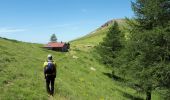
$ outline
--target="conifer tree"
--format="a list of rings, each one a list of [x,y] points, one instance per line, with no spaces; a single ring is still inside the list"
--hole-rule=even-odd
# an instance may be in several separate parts
[[[169,88],[170,86],[169,84],[170,80],[168,77],[170,77],[170,26],[169,28],[170,22],[170,18],[168,9],[170,8],[169,3],[168,5],[169,0],[135,0],[137,1],[132,3],[132,7],[136,16],[135,17],[135,21],[128,21],[131,31],[128,44],[126,48],[127,49],[127,53],[126,57],[127,61],[127,70],[126,70],[129,76],[131,76],[132,80],[141,87],[146,94],[146,100],[151,100],[151,93],[155,88],[160,87],[164,87]]]
[[[107,65],[111,66],[114,62],[114,60],[116,57],[118,53],[122,47],[121,39],[123,35],[122,34],[120,30],[117,22],[115,21],[113,25],[109,28],[109,32],[108,30],[106,37],[102,40],[104,41],[100,43],[99,50],[100,54],[102,58],[102,62]]]
[[[57,42],[57,38],[55,34],[52,34],[51,38],[50,39],[51,42]]]

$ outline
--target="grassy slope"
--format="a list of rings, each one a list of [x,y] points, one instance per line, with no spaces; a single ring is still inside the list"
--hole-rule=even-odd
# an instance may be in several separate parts
[[[93,47],[99,44],[103,39],[106,35],[106,34],[108,31],[110,27],[110,25],[106,27],[105,27],[95,31],[96,32],[94,32],[74,41],[73,42],[74,46],[75,45],[74,49],[76,47],[80,49],[82,50],[80,51],[85,51],[87,52],[89,50],[89,47],[86,46],[93,46],[90,49],[93,52],[91,53],[95,53],[95,49],[94,51]],[[115,98],[112,100],[128,100],[126,99],[138,100],[145,99],[145,94],[139,93],[138,93],[134,90],[130,88],[127,86],[125,85],[129,85],[128,84],[120,82],[121,81],[112,81],[112,83],[108,83],[111,85],[109,87],[113,89],[117,89],[116,90],[117,93],[112,93],[116,95],[112,97]],[[125,38],[128,34],[128,32],[124,29],[127,27],[128,27],[125,23],[125,21],[123,20],[115,20],[119,23],[121,31],[125,34]],[[161,99],[160,95],[156,92],[154,91],[152,94],[152,99],[155,100],[161,100]],[[105,68],[106,67],[101,65],[101,67],[105,69]],[[108,70],[105,72],[107,73],[107,71],[109,72],[110,72],[112,71]],[[121,98],[124,97],[126,98]]]
[[[124,88],[116,86],[112,84],[112,80],[103,74],[103,72],[109,72],[109,70],[105,68],[101,65],[94,59],[93,54],[90,54],[90,50],[86,51],[79,48],[74,48],[68,53],[58,53],[50,51],[45,50],[41,48],[42,45],[17,42],[1,39],[0,40],[0,52],[1,56],[0,63],[0,75],[1,73],[0,82],[0,99],[4,100],[5,99],[11,100],[12,99],[44,99],[44,100],[48,99],[45,89],[45,83],[42,71],[42,65],[45,59],[47,54],[52,53],[55,57],[55,59],[58,64],[58,77],[56,83],[56,94],[54,98],[63,99],[70,99],[74,100],[85,99],[83,100],[92,99],[90,100],[99,99],[105,99],[103,98],[110,99],[114,98],[117,99],[126,99],[122,95],[120,91],[124,91]],[[93,67],[97,70],[95,71],[90,70],[90,67]],[[127,90],[131,90],[132,93],[136,92],[129,88],[125,88]],[[74,56],[80,57],[76,59],[73,59],[73,55]]]
[[[55,52],[43,49],[41,44],[33,44],[13,41],[9,40],[5,40],[0,38],[0,80],[0,100],[8,99],[9,100],[14,99],[39,100],[43,100],[52,99],[47,96],[45,89],[45,82],[42,70],[43,70],[42,65],[48,53],[54,55],[54,58],[58,65],[58,74],[55,86],[56,88],[54,99],[59,100],[70,100],[68,99],[75,100],[129,100],[137,98],[144,98],[144,95],[136,93],[136,91],[132,89],[127,86],[123,85],[116,81],[114,81],[103,73],[110,73],[111,71],[99,63],[96,59],[98,55],[93,51],[93,46],[97,45],[101,41],[105,34],[108,29],[107,27],[99,30],[94,33],[77,40],[71,42],[71,51],[67,53],[63,53]],[[153,95],[154,100],[158,99],[157,95]],[[97,71],[93,71],[89,68],[94,67]],[[77,59],[73,59],[76,55]]]

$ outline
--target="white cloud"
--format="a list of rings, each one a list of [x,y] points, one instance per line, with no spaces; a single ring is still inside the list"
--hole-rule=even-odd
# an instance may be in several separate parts
[[[24,29],[12,28],[0,28],[0,34],[4,34],[13,33],[27,31]]]

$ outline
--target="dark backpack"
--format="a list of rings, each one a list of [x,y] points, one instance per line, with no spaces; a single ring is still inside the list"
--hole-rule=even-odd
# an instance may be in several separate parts
[[[45,73],[48,74],[53,74],[55,70],[55,64],[54,66],[53,62],[48,62],[47,67],[46,65]]]

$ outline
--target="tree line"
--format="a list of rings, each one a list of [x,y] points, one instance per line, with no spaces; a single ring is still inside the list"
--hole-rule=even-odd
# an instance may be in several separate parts
[[[113,74],[116,74],[130,81],[135,84],[139,87],[141,91],[146,93],[146,100],[151,100],[151,95],[152,91],[157,90],[163,90],[164,93],[162,93],[164,99],[170,99],[170,93],[169,95],[170,89],[170,0],[136,0],[131,3],[135,16],[130,19],[126,18],[126,22],[127,26],[126,29],[128,32],[128,34],[125,38],[125,34],[121,31],[119,26],[116,20],[113,25],[109,29],[106,36],[97,48],[98,52],[101,56],[101,60],[104,64],[113,68]]]

